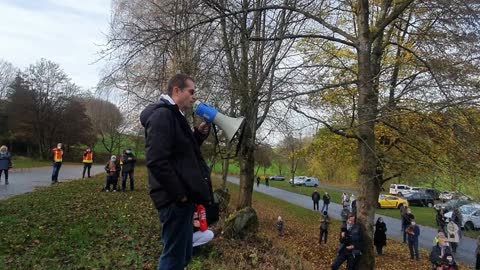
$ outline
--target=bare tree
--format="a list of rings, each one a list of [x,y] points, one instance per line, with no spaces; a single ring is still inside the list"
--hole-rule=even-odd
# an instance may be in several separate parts
[[[0,60],[0,100],[4,100],[7,98],[9,85],[10,86],[12,84],[18,72],[19,72],[17,68],[16,68],[10,63],[1,59]]]

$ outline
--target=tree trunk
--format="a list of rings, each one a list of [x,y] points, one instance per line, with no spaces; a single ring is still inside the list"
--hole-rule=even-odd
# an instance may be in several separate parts
[[[375,74],[372,68],[372,42],[370,37],[371,33],[369,27],[369,7],[368,0],[360,0],[358,10],[358,50],[357,54],[358,58],[358,117],[359,121],[358,125],[359,149],[360,162],[359,171],[359,195],[357,199],[357,221],[362,225],[364,241],[365,246],[359,269],[372,270],[375,268],[375,257],[373,249],[373,231],[375,210],[380,189],[376,177],[377,159],[375,145],[375,124],[378,107],[378,95],[375,90],[374,84]]]
[[[222,190],[226,191],[226,186],[227,178],[229,170],[229,160],[230,159],[227,158],[223,159],[222,170],[222,182],[221,186]]]
[[[250,110],[249,114],[246,118],[243,141],[242,146],[241,144],[239,153],[240,173],[240,190],[237,205],[237,209],[241,209],[248,206],[251,206],[252,202],[252,198],[254,181],[254,167],[255,163],[254,161],[255,139],[255,129],[256,121],[250,119],[256,119],[256,111],[255,113]],[[253,116],[255,117],[248,117]]]

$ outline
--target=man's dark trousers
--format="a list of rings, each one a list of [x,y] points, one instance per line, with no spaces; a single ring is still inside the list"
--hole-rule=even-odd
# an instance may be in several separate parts
[[[58,182],[58,177],[60,169],[62,165],[62,162],[54,162],[53,164],[52,181],[54,183]]]
[[[314,210],[317,210],[318,212],[319,208],[319,201],[313,201],[314,206]]]
[[[134,171],[124,172],[122,170],[122,191],[125,191],[126,189],[126,185],[127,177],[131,178],[130,179],[130,190],[133,191],[134,191]]]
[[[350,253],[344,251],[339,254],[338,254],[336,259],[332,265],[331,268],[332,270],[336,270],[340,268],[343,263],[343,262],[347,261],[347,265],[346,269],[349,270],[354,270],[358,268],[358,261],[360,260],[360,256],[355,256]]]
[[[183,270],[191,260],[192,256],[193,221],[193,215],[195,208],[192,203],[175,203],[158,211],[163,228],[162,233],[163,251],[159,261],[159,270]]]

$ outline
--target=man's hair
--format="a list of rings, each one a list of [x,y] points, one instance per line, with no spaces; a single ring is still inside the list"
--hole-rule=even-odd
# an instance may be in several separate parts
[[[190,80],[193,82],[195,82],[193,78],[190,76],[186,74],[176,74],[169,80],[167,88],[167,94],[170,96],[172,96],[174,86],[175,87],[177,87],[181,89],[186,87],[187,81]]]

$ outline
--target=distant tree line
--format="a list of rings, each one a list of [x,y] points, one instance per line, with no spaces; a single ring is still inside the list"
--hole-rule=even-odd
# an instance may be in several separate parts
[[[17,155],[23,155],[43,159],[48,159],[51,148],[59,142],[64,144],[66,152],[66,159],[77,159],[78,151],[71,151],[81,145],[86,145],[94,147],[97,142],[97,136],[101,137],[101,141],[105,144],[107,151],[112,152],[118,140],[118,134],[123,120],[119,109],[112,103],[91,96],[74,83],[58,64],[46,59],[42,59],[36,63],[21,71],[4,61],[0,61],[0,143],[8,146]]]

